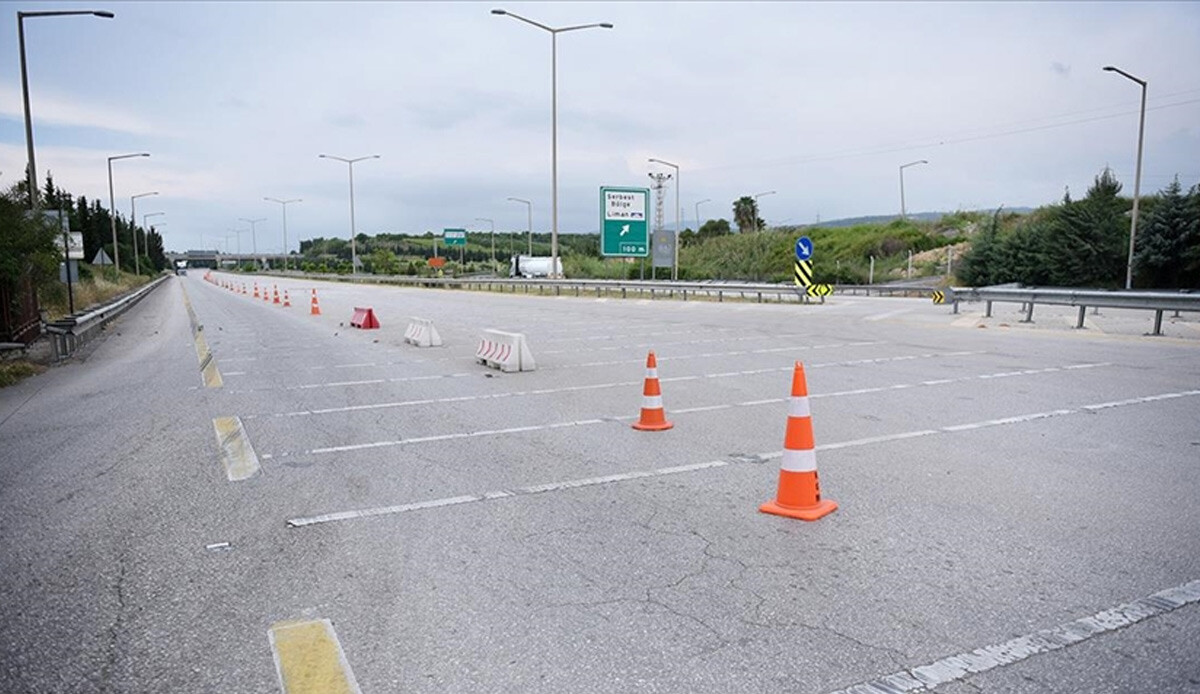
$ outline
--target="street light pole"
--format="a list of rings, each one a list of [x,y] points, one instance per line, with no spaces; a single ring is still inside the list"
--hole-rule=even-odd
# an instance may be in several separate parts
[[[1103,70],[1117,73],[1141,85],[1141,100],[1135,180],[1135,186],[1131,216],[1130,238],[1125,288],[1131,290],[1134,259],[1135,239],[1137,228],[1139,209],[1140,189],[1146,104],[1147,88],[1148,82],[1132,75],[1114,66],[1105,66]]]
[[[711,199],[705,199],[695,203],[696,214],[697,234],[699,233],[700,228],[702,224],[699,211],[700,205],[711,201]]]
[[[270,197],[264,197],[264,201],[269,201],[281,204],[283,217],[282,219],[283,225],[283,270],[287,271],[287,257],[288,253],[287,248],[287,225],[286,210],[289,203],[302,202],[302,199],[296,199],[282,200]]]
[[[495,223],[493,219],[487,218],[474,218],[478,221],[488,221],[491,226],[491,250],[493,271],[495,271],[496,262],[495,249]]]
[[[250,230],[243,230],[227,228],[227,231],[235,235],[237,240],[236,252],[239,257],[241,255],[240,244],[240,234],[245,233]],[[230,238],[229,233],[225,237],[226,239]],[[239,262],[240,264],[240,257]],[[228,247],[227,250],[228,253]]]
[[[30,200],[30,209],[38,209],[36,168],[27,72],[23,22],[26,17],[64,16],[71,15],[89,15],[110,19],[114,17],[113,12],[103,11],[79,10],[81,11],[49,11],[17,12],[21,77],[25,128],[28,162],[27,178]],[[110,199],[110,210],[112,202]]]
[[[137,235],[136,216],[136,198],[159,195],[157,191],[137,194],[131,196],[131,226],[133,234],[133,246],[135,262],[135,274],[140,275],[140,255]]]
[[[930,163],[926,160],[919,160],[899,166],[901,206],[901,220],[906,220],[905,196],[904,185],[904,169],[912,166]]]
[[[555,278],[559,277],[558,270],[558,216],[557,135],[557,37],[559,33],[594,28],[613,29],[613,24],[606,22],[554,28],[502,9],[494,9],[490,12],[495,15],[508,16],[550,33],[552,37],[552,207],[551,260],[550,277]]]
[[[239,218],[239,221],[243,221],[250,224],[250,231],[252,235],[252,252],[254,256],[254,264],[257,266],[258,261],[256,239],[256,224],[260,222],[266,221],[266,218],[249,219],[245,218]]]
[[[318,158],[323,158],[335,160],[347,163],[349,170],[350,214],[350,235],[352,254],[352,274],[357,274],[357,268],[358,262],[356,248],[355,209],[354,204],[353,164],[368,159],[379,159],[381,155],[371,155],[360,157],[353,159],[348,159],[331,155],[320,154]]]
[[[675,239],[673,253],[672,280],[678,280],[678,268],[679,236],[681,229],[680,177],[680,166],[667,161],[655,158],[650,158],[649,162],[662,164],[670,167],[675,170],[676,189],[676,222]]]
[[[527,206],[527,226],[528,248],[528,255],[532,258],[532,205],[531,201],[523,199],[511,197],[508,197],[507,200],[516,202],[523,203]]]
[[[757,201],[761,197],[774,194],[778,191],[770,191],[754,194],[752,197],[754,201],[753,220],[753,229],[756,234],[759,230],[758,224],[759,212]]]
[[[112,162],[116,160],[137,157],[148,157],[151,155],[145,152],[113,156],[107,158],[108,166],[108,180],[110,192],[110,220],[114,251],[114,268],[118,278],[120,273],[119,256],[119,246],[117,236],[115,203],[112,170]],[[135,225],[135,220],[131,220],[131,226]]]

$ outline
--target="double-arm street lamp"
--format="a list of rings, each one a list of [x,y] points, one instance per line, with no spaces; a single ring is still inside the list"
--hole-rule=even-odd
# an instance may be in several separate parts
[[[563,27],[551,27],[502,9],[494,9],[490,12],[495,15],[507,16],[550,33],[552,37],[552,216],[551,239],[551,264],[550,277],[554,278],[559,277],[558,268],[558,213],[557,142],[557,36],[561,33],[593,28],[613,29],[613,24],[605,22]]]
[[[510,201],[522,203],[527,206],[527,227],[528,249],[528,255],[533,256],[532,247],[532,205],[531,201],[513,197],[508,197],[507,200]]]
[[[368,159],[379,159],[381,155],[371,155],[350,159],[340,157],[331,155],[321,154],[318,157],[340,161],[347,164],[349,169],[350,218],[350,235],[352,254],[352,274],[357,274],[358,270],[358,264],[356,248],[355,210],[354,203],[353,164]]]
[[[675,172],[676,188],[676,224],[673,262],[672,271],[672,280],[678,280],[678,274],[679,235],[681,231],[680,175],[680,170],[679,166],[667,161],[655,158],[650,158],[648,162],[661,164],[673,168]]]
[[[288,253],[287,230],[287,220],[286,213],[287,205],[293,203],[302,202],[302,199],[296,199],[282,200],[270,197],[264,197],[264,200],[274,202],[280,204],[282,208],[283,218],[283,270],[287,271],[287,257]]]
[[[149,153],[141,152],[143,153],[136,153],[113,156],[107,158],[108,174],[108,180],[110,192],[110,220],[113,244],[114,248],[114,268],[118,275],[120,271],[119,256],[119,246],[117,237],[116,218],[112,169],[112,162],[116,160],[139,157],[150,157]],[[135,226],[136,220],[131,218],[130,223],[131,229]]]
[[[258,261],[257,256],[256,233],[256,225],[257,223],[266,221],[266,218],[249,219],[245,218],[239,218],[239,221],[247,222],[251,226],[250,231],[252,235],[252,253],[255,255],[254,262],[256,266]]]
[[[753,228],[756,233],[760,230],[758,226],[759,212],[757,201],[761,197],[778,193],[772,189],[771,191],[764,192],[752,195],[755,205],[754,203],[753,217],[754,215],[753,224]]]
[[[475,218],[476,221],[488,221],[491,226],[491,251],[493,271],[495,271],[496,264],[495,243],[495,223],[493,219],[487,218]]]
[[[242,229],[235,229],[227,228],[227,231],[232,233],[224,235],[227,241],[232,235],[236,235],[237,242],[236,249],[237,256],[241,256],[240,243],[240,234],[248,232],[250,230]],[[229,252],[228,245],[227,243],[226,251],[227,255]],[[240,257],[238,261],[240,265]]]
[[[904,183],[904,169],[908,167],[930,163],[926,160],[917,160],[919,161],[910,162],[899,167],[900,188],[901,208],[901,219],[906,220],[905,194]]]
[[[135,262],[135,274],[140,274],[140,256],[136,220],[136,200],[142,197],[155,196],[159,194],[157,191],[137,194],[131,196],[131,211],[130,224],[133,235],[133,246]]]
[[[28,163],[27,180],[31,209],[37,209],[38,205],[37,195],[38,191],[28,83],[25,49],[24,27],[23,23],[25,18],[31,18],[53,16],[88,15],[110,19],[114,17],[114,13],[107,11],[79,10],[70,11],[45,11],[17,12],[21,77],[24,113],[24,121],[27,149]]]
[[[1131,290],[1134,258],[1135,238],[1138,220],[1140,191],[1140,179],[1141,175],[1147,87],[1148,82],[1130,74],[1114,66],[1105,66],[1103,70],[1117,73],[1133,81],[1141,86],[1141,103],[1135,176],[1135,185],[1131,218],[1130,238],[1125,288]]]

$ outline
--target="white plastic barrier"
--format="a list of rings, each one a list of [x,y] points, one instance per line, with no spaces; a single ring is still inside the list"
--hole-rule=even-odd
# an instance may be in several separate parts
[[[480,362],[504,372],[532,371],[537,368],[524,334],[486,329],[482,331],[475,358]]]
[[[433,320],[414,317],[413,316],[405,332],[404,341],[419,347],[425,347],[442,346],[443,342],[432,321]]]

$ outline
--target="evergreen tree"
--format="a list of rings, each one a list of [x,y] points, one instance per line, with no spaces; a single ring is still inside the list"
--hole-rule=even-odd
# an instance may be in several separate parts
[[[1177,288],[1182,286],[1185,269],[1185,253],[1187,240],[1197,236],[1200,220],[1189,211],[1189,198],[1182,193],[1177,177],[1161,194],[1152,212],[1147,216],[1145,225],[1139,229],[1136,240],[1135,265],[1135,275],[1138,286],[1158,288]]]
[[[1055,286],[1123,286],[1125,256],[1121,249],[1127,242],[1127,221],[1124,215],[1126,204],[1119,196],[1121,185],[1107,167],[1096,179],[1083,200],[1063,203],[1057,216],[1049,227],[1044,246],[1048,263],[1048,281]]]
[[[969,251],[964,255],[955,273],[957,278],[966,285],[978,287],[1001,283],[998,279],[1005,272],[1001,265],[1001,252],[999,234],[999,220],[1002,207],[998,208],[993,216],[991,224],[976,236]]]

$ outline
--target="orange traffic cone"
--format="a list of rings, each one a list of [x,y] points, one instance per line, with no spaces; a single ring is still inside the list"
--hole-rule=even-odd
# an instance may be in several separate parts
[[[259,299],[260,297],[259,289],[257,283],[257,282],[254,283],[253,292],[253,298],[255,299]]]
[[[283,302],[283,307],[291,307],[288,291],[285,288]]]
[[[312,292],[310,315],[315,315],[313,316],[321,315],[317,294],[317,290],[314,288]]]
[[[273,304],[280,304],[280,298],[279,291],[277,285],[274,285],[274,295]]]
[[[776,500],[765,503],[758,509],[762,512],[809,521],[814,521],[836,510],[838,506],[835,501],[821,498],[816,462],[810,410],[803,364],[797,361],[795,365],[784,446]]]
[[[640,420],[632,425],[634,429],[646,431],[659,431],[673,428],[673,423],[666,420],[662,402],[660,385],[657,373],[657,364],[654,352],[650,351],[647,358],[646,373],[643,392],[643,404],[641,410]]]

